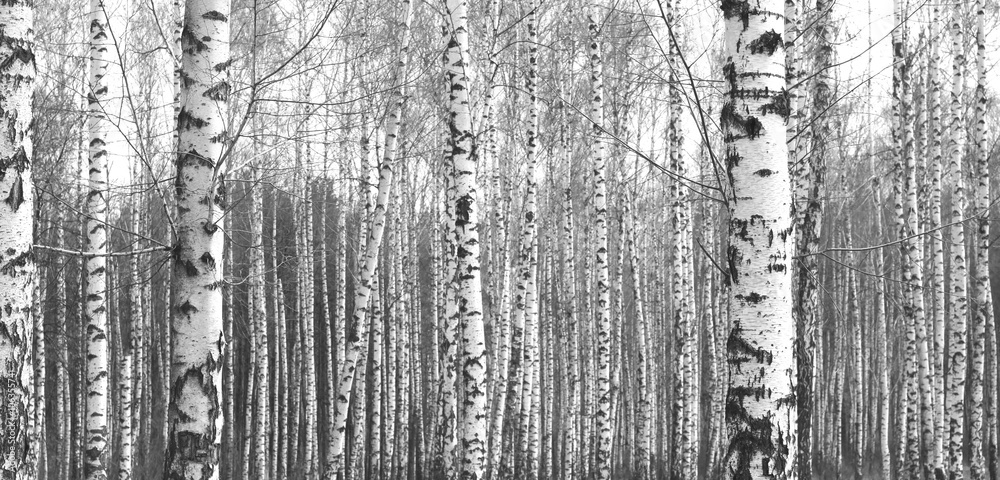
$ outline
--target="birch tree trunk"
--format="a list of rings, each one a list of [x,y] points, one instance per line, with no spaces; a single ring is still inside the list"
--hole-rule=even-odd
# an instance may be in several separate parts
[[[812,478],[813,449],[811,444],[815,383],[816,331],[819,314],[818,283],[818,258],[815,254],[819,248],[821,233],[827,159],[833,149],[826,140],[831,136],[833,120],[824,115],[816,125],[802,127],[810,131],[808,136],[798,140],[798,147],[792,155],[794,184],[795,246],[798,259],[795,269],[796,357],[798,364],[797,389],[799,464],[798,475],[803,478]],[[832,3],[821,0],[815,5],[820,16],[816,24],[814,37],[816,42],[814,60],[816,76],[812,84],[812,112],[823,112],[833,104],[836,79],[834,69],[829,67],[834,61],[833,51],[836,34],[831,17]],[[791,112],[790,118],[798,119],[803,116],[804,108]],[[800,32],[787,32],[786,38],[791,38]],[[807,149],[816,155],[802,155]]]
[[[908,405],[913,408],[913,415],[907,414],[910,420],[914,421],[910,439],[914,439],[909,450],[909,466],[914,473],[914,477],[919,476],[921,471],[920,444],[928,446],[933,445],[933,421],[931,404],[932,380],[930,375],[924,299],[923,265],[921,240],[917,236],[920,232],[917,176],[918,164],[916,157],[918,150],[923,157],[923,151],[915,146],[914,121],[920,116],[914,114],[913,108],[921,108],[921,102],[914,100],[919,97],[913,93],[911,66],[905,64],[902,71],[903,109],[902,128],[904,145],[906,181],[906,232],[904,246],[909,272],[908,286],[910,297],[910,311],[908,316],[914,332],[916,372],[915,383],[919,392]],[[904,39],[903,46],[904,52],[909,51]],[[923,471],[929,471],[929,464],[924,464]]]
[[[930,136],[930,201],[929,230],[935,233],[930,236],[932,260],[931,282],[933,299],[932,318],[933,358],[931,364],[934,375],[933,393],[934,441],[930,455],[931,473],[936,479],[944,476],[944,434],[945,390],[944,386],[945,308],[946,297],[945,292],[944,245],[942,232],[938,230],[942,223],[942,194],[941,189],[943,157],[942,146],[944,135],[941,113],[940,46],[944,38],[939,26],[942,20],[940,16],[940,6],[934,5],[932,11],[931,32],[932,54],[929,62],[930,104],[931,129]]]
[[[267,465],[268,435],[271,429],[269,422],[268,403],[270,386],[269,369],[268,328],[265,285],[266,281],[265,261],[263,237],[263,227],[264,223],[262,181],[260,166],[251,166],[252,182],[250,186],[250,222],[251,238],[249,287],[253,300],[251,304],[252,310],[250,314],[253,325],[254,345],[251,374],[255,376],[253,392],[248,392],[247,398],[256,398],[257,400],[252,412],[255,427],[254,438],[253,470],[256,478],[264,480],[270,477]]]
[[[604,98],[600,28],[595,11],[587,11],[590,36],[591,97],[592,148],[595,220],[596,231],[596,275],[597,299],[596,312],[597,334],[597,381],[596,392],[598,399],[596,414],[597,441],[595,462],[596,476],[599,480],[608,480],[611,475],[612,418],[611,413],[611,333],[608,249],[607,192],[605,179],[606,151],[603,135],[604,123]]]
[[[985,375],[996,377],[996,368],[986,352],[986,335],[995,337],[992,314],[992,295],[989,276],[989,260],[990,238],[989,211],[990,203],[989,152],[986,139],[986,69],[985,60],[984,1],[975,0],[973,7],[976,13],[976,85],[973,97],[975,108],[973,116],[975,127],[973,148],[976,184],[973,203],[976,217],[977,233],[975,240],[975,278],[973,290],[974,306],[972,332],[970,385],[971,405],[969,423],[970,434],[971,480],[983,480],[989,476],[985,455],[989,437],[984,430],[984,423],[995,431],[996,420],[986,421],[991,404],[995,405],[998,400],[984,398]]]
[[[132,422],[132,411],[134,407],[132,393],[133,369],[133,349],[126,345],[121,352],[119,371],[119,390],[120,412],[119,425],[121,440],[119,455],[119,462],[118,479],[123,480],[130,480],[133,476],[133,462],[134,432]]]
[[[791,286],[787,264],[790,247],[788,236],[791,231],[789,207],[791,197],[787,164],[788,155],[784,137],[784,122],[789,113],[781,92],[784,85],[784,52],[781,48],[784,28],[780,0],[765,0],[753,5],[747,1],[724,2],[726,61],[723,71],[728,88],[720,120],[726,140],[725,159],[732,187],[730,202],[729,260],[731,281],[730,305],[733,324],[728,341],[729,381],[726,412],[728,436],[727,478],[744,479],[791,475],[796,463],[796,406],[794,401],[796,361],[794,353],[795,325],[792,315]]]
[[[955,1],[951,9],[952,69],[951,110],[949,144],[949,174],[952,185],[952,206],[950,234],[950,283],[949,310],[950,314],[948,348],[949,354],[946,396],[945,402],[948,421],[948,456],[945,468],[950,479],[963,478],[965,457],[963,447],[965,432],[965,418],[964,414],[967,360],[967,320],[968,316],[966,244],[965,240],[964,213],[966,206],[963,167],[966,144],[962,99],[964,94],[964,76],[965,64],[961,10],[962,1]]]
[[[86,421],[86,479],[107,479],[110,389],[107,301],[107,207],[107,175],[109,155],[117,155],[123,146],[114,133],[117,126],[109,116],[114,110],[113,105],[121,96],[121,66],[115,64],[119,51],[116,37],[122,34],[113,29],[112,18],[121,13],[114,10],[120,5],[95,0],[91,2],[90,21],[90,72],[88,96],[89,166],[89,180],[87,198],[87,252],[92,255],[86,259],[86,276],[87,358],[86,363],[87,398]]]
[[[635,215],[631,210],[628,199],[624,202],[627,225],[626,238],[630,262],[637,340],[636,353],[638,357],[635,379],[637,386],[636,401],[638,413],[638,430],[636,437],[635,447],[637,452],[637,479],[642,480],[650,478],[651,455],[650,450],[650,434],[653,422],[647,378],[649,374],[648,349],[646,343],[648,328],[647,328],[640,283],[639,264],[639,256],[636,239],[637,237]]]
[[[219,454],[223,419],[221,415],[222,360],[226,347],[222,331],[222,283],[223,234],[218,227],[225,205],[224,164],[220,163],[225,140],[225,120],[230,90],[227,73],[229,62],[229,2],[225,0],[190,1],[186,3],[185,22],[186,35],[182,35],[182,74],[181,109],[178,115],[177,202],[177,245],[174,258],[171,354],[171,394],[165,478],[173,480],[217,479],[219,475]]]
[[[65,272],[69,262],[63,259],[55,268],[54,290],[55,314],[58,324],[55,341],[57,359],[64,359],[68,361],[57,361],[55,373],[56,383],[56,408],[54,421],[56,433],[58,437],[58,445],[56,452],[57,478],[69,478],[70,474],[72,449],[72,414],[71,387],[69,365],[69,321],[67,313],[67,278]],[[56,227],[56,245],[61,247],[65,245],[63,227]],[[61,225],[64,217],[61,212],[56,214],[56,221]]]
[[[451,134],[449,142],[455,189],[453,206],[456,266],[456,297],[462,337],[461,358],[463,394],[460,437],[463,456],[460,476],[464,480],[484,479],[488,444],[487,433],[486,356],[481,284],[479,234],[478,230],[479,216],[476,175],[477,169],[477,157],[470,100],[471,83],[466,70],[471,61],[469,49],[468,6],[466,0],[447,0],[445,4],[449,33],[445,55],[446,73],[450,87],[448,124]]]
[[[567,366],[569,388],[566,394],[568,398],[566,411],[567,415],[564,452],[563,474],[565,479],[577,478],[579,470],[579,437],[577,428],[581,391],[579,369],[580,358],[579,351],[577,310],[575,306],[577,295],[576,282],[574,224],[572,193],[572,180],[568,177],[564,195],[565,211],[563,245],[564,256],[563,260],[564,280],[563,284],[566,290],[565,310],[564,315],[567,322],[567,333],[569,337]],[[572,159],[568,151],[565,156],[567,163]],[[569,171],[573,170],[567,165]]]

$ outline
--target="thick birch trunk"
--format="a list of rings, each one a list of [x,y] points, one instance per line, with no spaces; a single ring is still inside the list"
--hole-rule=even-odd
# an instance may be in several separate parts
[[[761,478],[790,475],[796,464],[796,439],[795,370],[795,323],[792,317],[791,286],[787,265],[791,227],[789,208],[791,198],[783,124],[789,113],[780,93],[784,85],[784,52],[781,48],[784,26],[780,15],[782,4],[777,0],[767,0],[754,5],[744,1],[724,3],[723,9],[726,25],[726,64],[723,69],[728,85],[726,103],[722,110],[721,121],[726,137],[726,163],[731,182],[729,260],[731,281],[730,304],[733,323],[728,342],[730,376],[726,412],[728,431],[727,478]]]
[[[466,0],[446,0],[447,25],[451,28],[445,55],[446,73],[450,86],[448,122],[451,134],[449,142],[455,189],[453,206],[456,266],[456,297],[462,337],[462,349],[461,356],[463,395],[460,436],[463,456],[461,474],[462,479],[475,480],[484,478],[488,443],[487,435],[486,356],[481,284],[479,234],[478,230],[479,216],[476,175],[477,169],[477,155],[473,128],[470,98],[471,83],[465,67],[472,63],[469,51],[468,8]]]
[[[217,479],[219,475],[219,451],[223,421],[221,410],[222,358],[227,345],[222,333],[222,279],[223,233],[219,228],[225,202],[224,165],[220,163],[226,135],[225,120],[230,89],[227,72],[229,63],[229,3],[224,0],[192,1],[187,2],[185,21],[186,35],[182,35],[182,81],[181,109],[178,115],[177,202],[177,245],[174,256],[171,356],[171,388],[169,426],[165,478],[181,480]]]

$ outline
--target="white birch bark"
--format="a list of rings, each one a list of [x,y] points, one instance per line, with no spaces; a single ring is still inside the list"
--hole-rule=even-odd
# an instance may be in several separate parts
[[[58,438],[58,445],[55,452],[58,478],[69,478],[70,474],[72,447],[71,439],[72,411],[70,375],[68,361],[57,361],[55,373],[56,387],[56,402],[54,423]],[[69,359],[67,301],[67,280],[65,270],[69,262],[65,260],[55,265],[54,289],[55,315],[58,324],[55,340],[56,354],[59,359]],[[64,228],[56,228],[56,246],[64,247]],[[60,211],[56,216],[56,221],[61,224],[65,217]]]
[[[590,36],[591,97],[592,147],[595,219],[596,233],[596,253],[595,257],[597,297],[596,313],[597,333],[597,381],[596,392],[598,399],[596,414],[597,443],[596,448],[596,477],[600,480],[610,479],[611,473],[612,420],[611,413],[611,333],[608,250],[607,193],[605,176],[606,148],[603,138],[604,118],[604,99],[600,27],[595,12],[589,10],[588,17]]]
[[[123,480],[129,480],[133,478],[133,466],[134,434],[132,422],[132,411],[134,407],[132,393],[133,369],[132,347],[126,347],[121,353],[119,369],[119,399],[120,416],[118,424],[121,440],[119,454],[119,472],[118,479]]]
[[[803,126],[803,132],[796,131],[792,135],[798,135],[794,149],[790,149],[790,162],[794,186],[795,248],[798,259],[795,263],[795,271],[796,357],[798,363],[797,390],[799,466],[798,473],[802,478],[810,478],[812,474],[813,448],[812,442],[815,374],[816,335],[819,313],[819,297],[818,260],[814,253],[819,249],[821,232],[827,158],[833,150],[826,141],[832,130],[832,120],[825,115],[816,124]],[[833,61],[833,45],[836,35],[830,13],[831,3],[822,1],[816,5],[816,11],[821,12],[811,36],[797,37],[799,44],[787,55],[794,57],[796,74],[805,75],[801,70],[804,63],[801,58],[807,53],[808,44],[803,39],[815,39],[814,66],[817,73],[811,85],[811,108],[806,108],[804,95],[797,95],[797,88],[791,90],[794,111],[790,111],[790,123],[799,123],[806,118],[806,110],[820,112],[831,106],[836,82],[835,69],[829,68]],[[785,35],[786,40],[793,40],[795,35],[807,34],[799,31],[806,8],[800,8],[793,24],[796,28]],[[788,83],[797,84],[798,80],[788,79]],[[815,156],[806,153],[817,152]]]
[[[253,325],[254,344],[251,374],[255,376],[255,390],[247,393],[257,399],[253,408],[254,438],[253,470],[255,477],[264,480],[270,477],[267,464],[268,436],[271,429],[269,422],[269,392],[270,388],[269,369],[268,328],[266,305],[266,284],[263,233],[264,216],[263,209],[262,179],[259,165],[251,167],[252,182],[250,186],[250,223],[251,237],[249,289],[253,299],[251,303],[251,321]]]
[[[486,358],[480,265],[478,188],[476,183],[477,161],[470,100],[471,82],[466,68],[470,65],[468,7],[466,0],[447,0],[445,4],[449,32],[445,57],[446,76],[449,83],[449,110],[448,123],[451,134],[449,142],[455,192],[453,198],[456,269],[456,299],[462,337],[461,354],[463,396],[460,433],[462,454],[461,476],[462,480],[476,480],[484,478],[488,443],[487,433]]]
[[[580,360],[578,334],[579,327],[576,305],[577,291],[576,287],[574,223],[571,178],[568,178],[564,194],[565,211],[564,215],[563,256],[563,283],[566,293],[565,310],[564,314],[567,324],[568,347],[567,364],[569,386],[567,394],[566,411],[567,415],[564,451],[563,478],[570,479],[579,475],[579,438],[577,426],[580,407],[581,385],[579,372]],[[565,156],[568,163],[571,157],[567,152]]]
[[[923,158],[923,151],[915,145],[914,120],[919,120],[912,109],[920,107],[921,102],[914,100],[919,97],[913,93],[911,67],[903,66],[902,77],[903,101],[902,105],[904,146],[906,179],[906,241],[904,245],[909,271],[908,285],[910,297],[910,323],[914,331],[916,374],[915,382],[919,392],[908,405],[913,408],[913,415],[907,415],[912,420],[919,419],[919,423],[915,423],[911,438],[920,440],[912,442],[909,451],[909,467],[916,476],[920,475],[922,463],[920,459],[920,442],[928,446],[933,444],[933,420],[931,404],[932,382],[929,366],[928,346],[924,305],[924,292],[922,246],[920,238],[915,235],[920,234],[918,191],[918,163],[916,157],[918,150]],[[904,51],[907,49],[904,40]]]
[[[316,474],[317,466],[317,430],[318,413],[316,380],[315,343],[315,303],[314,232],[312,176],[307,169],[304,179],[302,210],[303,246],[304,254],[300,259],[302,266],[302,277],[299,291],[302,295],[302,303],[301,320],[303,343],[302,361],[304,366],[304,399],[304,431],[303,471],[308,478]],[[306,145],[307,152],[310,147]]]
[[[730,375],[726,410],[728,437],[726,478],[762,478],[791,475],[796,463],[796,407],[794,402],[796,361],[794,353],[795,325],[792,315],[791,286],[787,263],[791,247],[790,192],[787,163],[788,153],[784,138],[784,122],[788,112],[780,93],[784,85],[784,52],[781,48],[784,26],[781,18],[782,6],[780,0],[768,0],[752,4],[746,1],[724,2],[726,61],[723,71],[727,84],[726,100],[722,110],[721,122],[726,139],[725,159],[731,183],[729,243],[731,329],[727,345]]]
[[[949,135],[949,179],[952,184],[952,206],[950,234],[950,275],[948,359],[948,372],[945,404],[948,421],[947,433],[949,437],[947,458],[945,469],[950,478],[964,478],[964,455],[963,444],[965,433],[965,417],[964,413],[967,365],[967,326],[968,310],[967,287],[968,282],[964,220],[965,196],[963,166],[966,147],[966,136],[962,103],[965,86],[964,72],[965,68],[963,20],[961,16],[961,1],[955,1],[951,9],[952,70],[951,113]]]
[[[121,66],[116,64],[119,52],[117,41],[121,34],[114,19],[123,12],[116,11],[121,4],[91,1],[90,20],[90,65],[88,93],[89,179],[87,198],[87,252],[92,255],[86,259],[87,374],[86,459],[85,475],[87,479],[104,479],[108,476],[110,381],[109,364],[107,284],[107,214],[108,205],[106,195],[109,157],[117,157],[122,146],[117,130],[114,104],[121,99]]]
[[[933,354],[931,366],[934,376],[933,391],[934,441],[929,459],[931,466],[930,474],[936,478],[944,476],[944,416],[945,408],[944,367],[945,303],[946,299],[945,290],[944,250],[943,233],[937,230],[942,226],[942,195],[941,190],[944,134],[941,113],[940,46],[944,38],[940,30],[940,5],[934,5],[932,9],[931,32],[930,36],[932,47],[929,69],[931,130],[930,135],[930,161],[929,178],[930,200],[929,229],[933,232],[930,237],[932,261],[931,282],[932,286],[933,304],[931,315]]]
[[[986,137],[986,70],[985,58],[986,52],[984,22],[985,13],[983,0],[975,0],[973,7],[975,11],[976,69],[976,85],[972,99],[975,106],[973,115],[974,131],[973,147],[975,188],[973,193],[977,230],[975,238],[975,276],[973,290],[973,320],[971,332],[970,397],[969,427],[970,433],[970,479],[983,480],[989,476],[985,457],[989,436],[984,430],[985,424],[995,428],[995,418],[992,426],[986,419],[991,403],[995,405],[997,400],[984,398],[984,384],[988,383],[985,377],[990,375],[996,378],[996,370],[986,352],[986,335],[994,336],[992,300],[989,271],[990,227],[990,201],[989,154]],[[994,368],[988,371],[987,366]]]
[[[368,362],[370,370],[369,384],[367,387],[371,389],[367,423],[369,431],[369,444],[367,449],[368,461],[368,471],[365,478],[377,480],[381,478],[383,428],[382,421],[382,411],[384,390],[383,383],[383,332],[384,320],[381,309],[380,286],[380,273],[377,266],[373,283],[371,302],[372,318],[370,327],[371,345]]]
[[[178,115],[177,202],[177,247],[174,254],[173,290],[171,328],[171,391],[165,478],[181,480],[214,479],[219,478],[219,453],[223,419],[221,415],[222,358],[227,347],[222,332],[222,288],[223,233],[219,228],[225,201],[222,175],[226,166],[220,162],[226,137],[225,121],[230,87],[227,74],[229,62],[229,3],[223,0],[191,1],[186,4],[184,33],[182,37],[181,108]]]
[[[636,353],[638,357],[635,375],[635,379],[637,386],[636,401],[638,412],[638,431],[636,435],[635,447],[637,451],[637,479],[644,480],[650,477],[651,456],[650,451],[650,434],[653,424],[648,381],[649,369],[647,339],[648,331],[644,309],[639,270],[640,266],[637,244],[637,229],[635,215],[630,206],[630,199],[623,202],[625,209],[624,215],[627,222],[626,239],[629,255],[637,340]]]
[[[518,467],[514,475],[525,479],[538,473],[533,470],[532,457],[532,442],[534,436],[531,431],[533,416],[533,410],[537,407],[534,396],[535,385],[538,381],[536,370],[538,346],[538,293],[537,280],[538,270],[537,247],[537,233],[533,237],[534,244],[529,247],[528,275],[525,285],[525,299],[523,333],[523,344],[521,362],[522,369],[518,428],[519,440],[516,451],[518,458]]]

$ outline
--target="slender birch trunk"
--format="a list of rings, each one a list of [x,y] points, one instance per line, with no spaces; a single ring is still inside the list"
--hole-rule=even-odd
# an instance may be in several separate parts
[[[579,467],[580,444],[577,426],[577,417],[580,413],[580,402],[581,390],[579,370],[580,359],[578,333],[579,328],[577,310],[575,306],[577,294],[576,283],[574,224],[571,178],[567,178],[567,183],[564,192],[564,203],[565,207],[564,220],[563,270],[564,280],[563,284],[566,292],[565,310],[564,314],[567,323],[568,347],[567,364],[569,388],[566,394],[568,398],[566,412],[567,416],[565,438],[563,470],[563,479],[577,478]],[[572,157],[567,151],[565,155],[567,165]],[[568,164],[567,170],[572,171]]]
[[[940,46],[943,36],[940,30],[940,6],[934,5],[932,11],[931,32],[930,36],[932,48],[928,69],[930,88],[930,115],[931,119],[930,146],[930,208],[929,229],[933,232],[930,238],[932,259],[932,268],[931,279],[933,300],[932,319],[933,350],[932,369],[934,373],[933,395],[934,439],[930,456],[931,469],[928,473],[936,478],[943,478],[944,474],[945,378],[944,368],[945,364],[945,290],[944,245],[942,232],[938,231],[942,224],[942,186],[943,145],[944,134],[941,113]]]
[[[595,220],[596,230],[597,306],[596,310],[597,334],[597,381],[596,392],[598,399],[596,414],[597,441],[596,450],[596,477],[600,480],[610,479],[611,473],[612,420],[611,413],[611,332],[608,251],[607,192],[605,179],[606,149],[603,138],[604,112],[604,98],[600,28],[595,11],[588,11],[590,37],[591,97],[592,147]]]
[[[317,182],[319,203],[318,208],[318,224],[316,228],[316,242],[318,246],[319,258],[320,303],[323,317],[325,338],[324,345],[326,380],[324,387],[325,395],[323,407],[325,422],[317,421],[317,425],[324,425],[322,438],[327,441],[323,448],[326,455],[321,463],[325,469],[329,455],[329,442],[332,437],[330,429],[335,412],[333,406],[336,393],[334,375],[336,371],[335,350],[334,343],[338,338],[334,329],[335,321],[332,317],[332,313],[329,298],[329,281],[327,231],[327,219],[329,199],[329,194],[324,171],[324,177],[321,181]],[[318,453],[321,445],[317,445]],[[317,454],[317,461],[319,465],[319,458]]]
[[[967,287],[968,283],[964,218],[966,204],[964,182],[963,166],[966,147],[966,136],[962,103],[965,86],[964,72],[965,64],[961,10],[962,2],[956,1],[951,10],[952,68],[951,110],[949,144],[949,174],[952,185],[952,208],[950,234],[950,314],[948,348],[949,354],[946,396],[946,411],[948,419],[948,457],[945,466],[949,479],[960,479],[964,477],[965,396],[967,360],[967,324],[968,310]]]
[[[251,374],[255,376],[255,391],[248,392],[247,398],[257,398],[253,409],[254,439],[253,470],[256,474],[255,478],[265,480],[270,477],[267,464],[268,436],[271,429],[268,403],[270,387],[269,368],[268,328],[266,305],[266,280],[263,229],[264,220],[262,182],[260,167],[254,165],[251,169],[252,181],[250,187],[250,209],[251,251],[249,283],[250,293],[253,297],[251,319],[253,326],[254,344]]]
[[[522,370],[518,428],[519,442],[514,453],[518,454],[518,467],[515,471],[515,475],[521,478],[528,478],[538,474],[533,468],[532,457],[532,441],[534,436],[531,431],[533,416],[533,409],[537,407],[534,396],[534,388],[538,380],[536,373],[536,368],[538,353],[538,319],[539,315],[537,278],[538,272],[537,243],[538,237],[536,233],[533,237],[533,244],[529,247],[528,276],[526,280],[526,286],[523,333],[523,345],[521,361]]]
[[[973,121],[975,127],[973,148],[976,184],[973,196],[973,205],[976,217],[977,232],[975,238],[975,276],[973,289],[974,307],[971,336],[972,340],[971,352],[970,391],[971,396],[969,426],[970,432],[971,480],[982,480],[988,477],[985,453],[989,438],[984,429],[984,423],[995,430],[996,419],[987,422],[986,417],[997,399],[984,399],[985,375],[996,376],[996,370],[986,352],[986,334],[995,336],[992,315],[992,297],[989,275],[989,258],[990,240],[989,209],[990,203],[989,152],[986,139],[986,69],[985,60],[984,1],[976,0],[973,6],[976,13],[976,86],[973,93],[974,110]]]
[[[726,23],[726,64],[723,69],[728,87],[720,121],[726,136],[726,163],[731,182],[729,260],[731,280],[730,305],[733,324],[727,344],[730,374],[726,412],[728,431],[727,478],[761,478],[789,475],[796,464],[796,406],[794,401],[796,361],[794,353],[795,323],[792,317],[791,285],[786,263],[790,248],[788,236],[791,229],[789,214],[790,192],[783,124],[789,113],[780,93],[784,84],[784,52],[781,48],[783,28],[780,0],[766,0],[753,6],[745,1],[723,3],[723,13]],[[769,395],[755,394],[766,389]]]
[[[174,260],[172,315],[170,414],[165,478],[181,480],[217,479],[219,475],[219,451],[223,421],[221,410],[222,359],[226,346],[222,331],[222,280],[223,234],[218,227],[225,205],[223,175],[226,165],[220,164],[225,138],[225,117],[230,89],[227,73],[229,62],[229,3],[223,0],[192,1],[186,4],[185,30],[189,35],[182,35],[182,76],[181,109],[178,115],[177,202],[177,247]]]
[[[55,339],[56,355],[57,359],[55,372],[56,386],[56,406],[54,422],[58,443],[56,449],[57,478],[69,478],[70,474],[72,447],[72,410],[70,374],[69,367],[69,333],[67,309],[67,279],[65,271],[69,263],[64,260],[55,265],[54,289],[55,317],[58,325]],[[65,246],[63,221],[64,217],[61,212],[56,212],[56,246]]]
[[[134,407],[132,392],[133,370],[133,347],[124,345],[121,354],[119,369],[119,393],[120,409],[119,426],[121,439],[119,455],[119,480],[129,480],[133,478],[133,462],[134,432],[132,422],[132,411]]]
[[[909,271],[908,287],[910,292],[910,323],[913,329],[916,352],[916,385],[919,392],[908,405],[914,409],[913,414],[907,416],[912,420],[919,419],[919,423],[914,423],[911,439],[917,440],[911,443],[909,465],[915,477],[920,475],[921,470],[929,471],[929,464],[922,464],[920,457],[920,442],[927,446],[933,445],[933,413],[931,405],[932,384],[933,380],[930,372],[924,300],[923,264],[921,239],[917,236],[920,232],[918,192],[918,163],[916,157],[918,150],[923,158],[923,151],[915,145],[914,120],[920,121],[919,115],[913,113],[914,108],[921,108],[922,102],[914,100],[920,98],[913,93],[911,67],[907,65],[902,69],[903,109],[903,127],[906,180],[906,241],[904,245]],[[904,51],[908,50],[904,40]]]
[[[628,198],[624,203],[627,225],[626,240],[630,263],[637,340],[636,351],[638,358],[635,378],[637,386],[636,401],[638,412],[638,431],[635,446],[637,453],[636,471],[638,480],[650,479],[650,466],[651,462],[650,447],[650,433],[652,429],[652,415],[647,378],[649,374],[647,338],[647,328],[640,283],[639,264],[639,255],[636,240],[637,236],[635,216],[629,205]]]
[[[811,445],[815,384],[816,332],[819,314],[818,288],[819,284],[817,255],[821,232],[827,158],[833,148],[826,142],[832,130],[832,119],[824,116],[816,125],[803,127],[810,134],[798,140],[791,158],[795,196],[792,210],[795,216],[795,246],[798,259],[795,269],[796,357],[798,364],[797,389],[799,465],[798,474],[803,478],[812,478],[813,449]],[[834,61],[833,51],[836,34],[829,11],[833,7],[829,2],[821,1],[815,7],[820,16],[816,24],[814,37],[816,44],[814,62],[817,74],[812,83],[812,111],[821,112],[830,107],[834,100],[835,70],[829,67]],[[804,108],[797,108],[789,115],[797,123],[804,114]],[[793,53],[797,67],[796,74],[803,63],[797,53]],[[786,33],[786,39],[794,37],[800,33],[797,29]],[[803,155],[807,150],[816,152],[816,155]],[[797,28],[801,22],[797,16],[794,24]],[[800,95],[795,95],[792,102],[798,102]],[[797,45],[803,53],[806,49]],[[792,135],[801,135],[796,131]]]
[[[114,132],[116,127],[114,119],[108,118],[113,109],[112,104],[121,96],[120,77],[120,65],[115,65],[119,49],[116,36],[122,33],[113,31],[112,18],[121,13],[114,10],[118,5],[96,1],[91,2],[90,21],[90,74],[88,95],[89,165],[89,180],[87,198],[87,252],[93,255],[86,258],[86,276],[87,357],[86,366],[87,393],[86,438],[86,478],[95,480],[107,478],[108,463],[110,386],[107,304],[107,233],[107,172],[109,155],[116,155],[122,146]]]
[[[235,383],[235,349],[230,349],[224,356],[222,396],[229,401],[224,401],[224,420],[222,446],[220,450],[222,471],[220,473],[223,478],[235,476],[234,450],[238,445],[235,440],[236,436],[235,429],[236,423],[234,415],[235,405],[234,387]],[[224,245],[225,266],[223,270],[223,277],[226,281],[223,287],[223,335],[228,345],[234,345],[233,328],[234,316],[233,270],[235,263],[233,259],[233,246],[231,240],[225,240]],[[223,231],[230,231],[232,223],[232,217],[227,215],[223,220]]]
[[[382,423],[383,387],[383,334],[384,320],[381,308],[380,273],[377,267],[373,281],[372,296],[371,300],[372,318],[370,330],[371,340],[371,346],[368,363],[370,370],[369,384],[367,387],[371,389],[367,423],[369,430],[369,444],[367,449],[368,461],[368,469],[365,478],[377,480],[381,478],[382,446],[383,427]]]
[[[385,347],[384,406],[385,404],[383,425],[385,433],[384,437],[382,475],[388,479],[393,470],[393,458],[396,440],[395,433],[397,389],[398,361],[397,349],[399,340],[398,325],[397,319],[401,311],[400,300],[399,277],[397,268],[400,262],[399,237],[399,209],[401,205],[399,201],[399,191],[402,185],[395,192],[393,202],[392,226],[389,231],[388,246],[386,250],[386,280]],[[401,177],[406,178],[404,173]]]

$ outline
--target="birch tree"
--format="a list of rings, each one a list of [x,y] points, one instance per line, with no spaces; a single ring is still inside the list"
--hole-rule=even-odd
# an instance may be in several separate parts
[[[593,163],[594,199],[596,234],[596,253],[595,257],[597,298],[596,313],[597,335],[597,379],[596,392],[598,399],[596,414],[596,475],[598,479],[605,480],[611,477],[611,454],[612,428],[611,407],[612,403],[611,378],[611,357],[610,276],[608,256],[607,194],[605,171],[607,159],[604,139],[604,101],[600,27],[596,11],[591,7],[587,14],[590,34],[590,45],[591,105],[590,120],[592,124],[591,152]]]
[[[107,478],[108,461],[110,386],[108,327],[107,279],[108,261],[106,254],[108,250],[108,202],[107,197],[109,156],[116,156],[124,146],[115,132],[120,127],[113,104],[121,101],[121,88],[122,66],[116,62],[120,57],[118,38],[122,33],[112,19],[123,12],[116,11],[122,4],[92,1],[90,15],[90,64],[88,96],[89,174],[86,229],[87,236],[86,283],[87,348],[86,376],[87,384],[87,415],[86,478],[95,480]]]
[[[222,332],[222,290],[223,232],[219,229],[225,205],[224,162],[222,156],[227,134],[225,120],[230,90],[227,73],[229,65],[229,2],[225,0],[193,1],[186,2],[184,32],[181,36],[181,94],[177,125],[178,132],[176,250],[173,258],[171,365],[171,391],[165,478],[181,480],[214,480],[219,478],[219,456],[223,419],[221,413],[222,360],[227,347]]]
[[[727,87],[721,120],[726,142],[724,157],[731,184],[729,239],[730,308],[733,322],[728,341],[729,379],[726,413],[728,437],[727,478],[764,478],[774,475],[790,475],[796,459],[796,408],[793,400],[795,382],[794,331],[790,277],[787,268],[790,229],[789,206],[791,197],[787,164],[787,149],[784,139],[784,122],[789,113],[783,96],[784,68],[782,5],[780,1],[770,0],[753,5],[747,1],[725,2],[722,11],[725,22],[725,64],[723,72]]]
[[[991,403],[996,406],[997,400],[984,398],[984,387],[986,374],[996,378],[996,366],[991,364],[992,370],[986,368],[989,362],[986,350],[987,334],[993,338],[992,343],[996,341],[993,319],[992,294],[990,286],[989,269],[990,229],[989,219],[990,189],[988,149],[986,139],[986,83],[984,5],[983,0],[975,0],[973,7],[975,12],[976,76],[976,86],[973,92],[973,108],[974,138],[971,150],[975,159],[973,202],[975,211],[977,230],[975,237],[975,275],[973,287],[973,304],[975,309],[973,313],[970,380],[971,409],[969,417],[971,468],[970,474],[973,480],[987,479],[989,475],[985,455],[990,436],[984,427],[996,429],[985,420]]]
[[[0,321],[3,333],[0,337],[0,358],[6,366],[0,381],[4,388],[3,422],[5,429],[0,467],[5,476],[19,480],[35,478],[35,466],[28,461],[29,407],[33,395],[31,357],[34,332],[32,313],[36,269],[32,251],[34,220],[34,185],[32,179],[32,95],[35,84],[34,27],[33,3],[13,1],[0,5],[0,22],[4,25],[3,40],[0,44],[0,93],[0,115],[3,119],[3,133],[0,137],[0,195],[5,200],[0,207],[0,243],[3,247],[2,268],[0,272],[0,299],[5,306]]]
[[[966,144],[962,101],[965,84],[964,74],[965,64],[961,10],[962,2],[956,1],[950,9],[952,52],[951,125],[949,136],[949,179],[952,185],[952,206],[950,234],[950,283],[949,310],[950,314],[948,346],[949,356],[946,395],[946,412],[948,420],[948,456],[945,468],[950,479],[961,478],[964,474],[965,399],[967,362],[967,320],[968,310],[967,287],[967,266],[965,240],[964,211],[966,206],[963,167]]]
[[[466,0],[445,0],[448,33],[445,57],[446,75],[449,83],[448,124],[451,135],[448,142],[454,178],[453,226],[456,248],[456,299],[462,335],[462,351],[461,355],[463,396],[460,439],[463,455],[461,474],[462,479],[475,480],[484,478],[488,443],[487,434],[486,358],[479,254],[479,208],[477,197],[477,156],[469,94],[471,87],[466,66],[470,65],[468,7]]]

